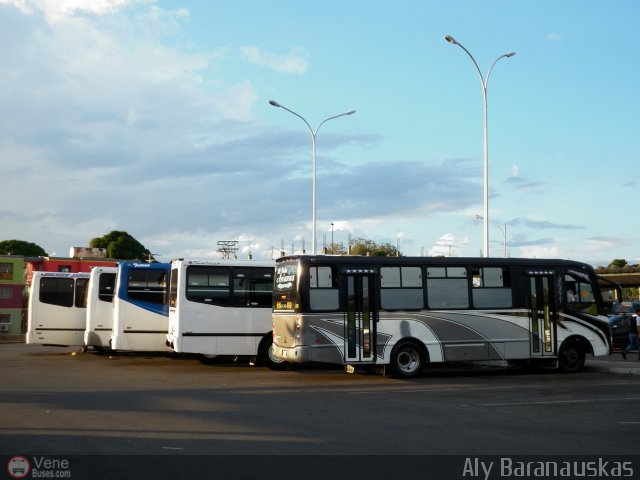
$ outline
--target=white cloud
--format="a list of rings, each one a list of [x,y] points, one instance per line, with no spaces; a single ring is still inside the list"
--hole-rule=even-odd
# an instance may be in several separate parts
[[[33,9],[30,4],[33,3],[28,0],[0,0],[0,5],[9,5],[14,7],[24,13],[29,14],[33,13]]]
[[[549,33],[547,36],[547,40],[555,42],[556,41],[560,41],[564,38],[564,34],[562,33],[557,33],[553,32],[555,33]]]
[[[557,246],[548,247],[546,246],[529,246],[525,247],[518,247],[518,254],[513,256],[516,256],[526,258],[564,258],[567,256],[562,254]]]
[[[306,73],[308,66],[306,58],[308,56],[304,50],[297,48],[292,49],[288,55],[278,55],[261,51],[257,46],[245,46],[240,49],[243,57],[247,61],[253,64],[266,67],[278,72],[291,73],[301,75]]]
[[[217,97],[214,103],[224,115],[225,118],[240,121],[249,121],[252,117],[252,109],[257,99],[257,95],[255,90],[248,80],[242,83],[228,87],[225,92]]]
[[[97,15],[113,14],[128,6],[154,3],[156,0],[0,0],[0,4],[5,4],[14,6],[24,13],[32,14],[36,10],[42,12],[50,23],[56,23],[66,18],[73,16],[77,13],[87,13]]]
[[[453,233],[444,233],[430,248],[427,254],[429,256],[458,256],[459,250],[469,245],[469,238],[458,239]]]

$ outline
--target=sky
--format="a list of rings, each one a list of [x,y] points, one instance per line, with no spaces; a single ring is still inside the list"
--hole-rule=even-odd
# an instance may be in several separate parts
[[[316,139],[316,247],[360,237],[397,246],[404,255],[480,256],[483,252],[484,123],[483,80],[487,89],[489,256],[564,258],[606,267],[614,258],[640,264],[640,224],[636,214],[640,198],[640,3],[635,0],[349,0],[326,0],[316,4],[285,0],[0,0],[0,240],[15,239],[36,243],[53,256],[67,256],[70,249],[116,229],[130,233],[159,259],[220,257],[218,241],[237,241],[238,258],[275,258],[282,249],[288,254],[312,251],[312,130]],[[444,36],[452,35],[460,45],[445,42]],[[325,120],[354,109],[355,114]],[[268,104],[273,99],[291,111]],[[512,50],[516,55],[493,61]]]

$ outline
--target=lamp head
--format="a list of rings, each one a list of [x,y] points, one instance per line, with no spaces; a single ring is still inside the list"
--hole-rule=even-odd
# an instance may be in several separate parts
[[[444,37],[447,42],[457,45],[458,43],[452,36],[448,35],[447,35]]]
[[[269,104],[275,107],[281,107],[281,106],[277,101],[273,100],[269,100]]]
[[[509,52],[504,55],[504,56],[508,58],[508,57],[512,57],[513,56],[517,53],[514,52]]]
[[[344,115],[351,115],[357,112],[355,111],[357,110],[352,110],[348,112]]]

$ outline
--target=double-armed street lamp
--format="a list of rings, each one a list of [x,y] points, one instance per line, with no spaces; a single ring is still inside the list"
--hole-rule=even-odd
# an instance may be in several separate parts
[[[508,258],[507,243],[507,224],[501,224],[497,222],[492,222],[493,224],[499,228],[503,236],[503,246],[504,258]],[[475,218],[478,219],[483,219],[483,216],[475,214]]]
[[[353,110],[327,118],[320,123],[314,130],[306,119],[299,114],[280,104],[274,100],[269,100],[269,104],[275,107],[282,108],[287,111],[303,120],[311,132],[312,142],[312,253],[316,255],[316,174],[316,156],[316,139],[319,128],[328,121],[340,117],[354,114],[356,110]]]
[[[482,86],[484,107],[484,189],[483,228],[483,256],[489,257],[489,228],[488,193],[489,189],[488,182],[488,126],[488,113],[487,90],[489,78],[492,70],[496,63],[503,58],[513,57],[516,52],[508,52],[496,58],[490,67],[485,78],[482,73],[475,59],[467,49],[450,35],[446,35],[445,40],[450,43],[459,46],[469,57],[472,61],[480,78]]]

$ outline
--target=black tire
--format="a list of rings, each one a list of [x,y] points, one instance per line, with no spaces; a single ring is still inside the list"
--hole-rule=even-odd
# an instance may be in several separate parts
[[[406,342],[396,346],[392,351],[390,367],[392,376],[396,378],[408,379],[417,377],[421,374],[426,364],[426,357],[422,348],[414,342]]]
[[[289,362],[279,359],[274,356],[272,352],[272,347],[273,339],[271,333],[264,338],[260,345],[258,356],[258,364],[261,365],[266,366],[271,369],[277,371],[286,370],[289,366]]]
[[[222,359],[221,356],[213,354],[197,354],[197,356],[201,363],[207,365],[213,364],[220,363]]]
[[[563,343],[558,354],[558,368],[561,372],[568,373],[574,373],[578,372],[583,368],[585,361],[585,351],[578,341],[572,340]]]

